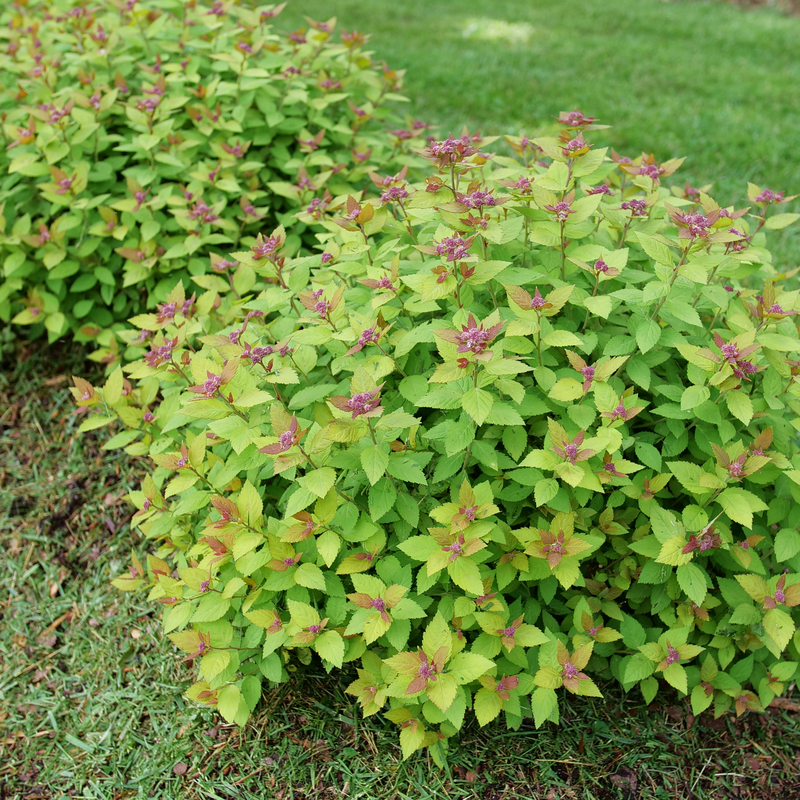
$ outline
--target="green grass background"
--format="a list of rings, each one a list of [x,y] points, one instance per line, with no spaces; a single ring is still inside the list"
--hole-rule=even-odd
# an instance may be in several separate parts
[[[335,15],[340,26],[369,33],[374,58],[406,72],[405,84],[412,116],[439,126],[440,133],[459,133],[464,125],[487,134],[530,133],[551,123],[560,111],[577,108],[613,126],[610,131],[591,134],[591,139],[634,158],[644,150],[662,160],[685,155],[687,161],[672,179],[682,184],[687,178],[694,186],[713,184],[712,195],[722,204],[745,201],[747,181],[791,194],[800,193],[800,19],[765,9],[748,11],[721,2],[689,0],[490,0],[292,0],[278,21],[289,28],[307,26],[304,15],[321,21]],[[779,267],[796,266],[800,258],[800,232],[789,230],[771,239]]]
[[[789,798],[800,795],[800,731],[796,705],[734,720],[694,719],[670,696],[645,709],[639,696],[565,700],[562,727],[512,732],[469,725],[450,752],[450,771],[439,772],[423,754],[401,763],[395,728],[378,717],[363,721],[342,683],[311,674],[266,696],[253,724],[240,732],[181,698],[191,673],[160,635],[158,612],[142,598],[117,594],[107,583],[127,565],[130,547],[145,550],[126,525],[130,512],[122,499],[145,466],[100,450],[101,438],[78,436],[66,376],[90,371],[80,351],[27,348],[5,356],[0,378],[0,799],[275,798],[415,798],[642,800],[653,798]],[[407,71],[408,113],[457,134],[464,125],[487,134],[533,132],[548,126],[559,111],[578,108],[614,126],[596,139],[628,156],[652,151],[658,159],[686,155],[688,161],[676,177],[700,185],[714,182],[713,194],[724,204],[743,197],[747,180],[778,190],[800,191],[800,20],[767,11],[747,12],[721,3],[650,0],[493,0],[291,0],[277,27],[300,27],[304,14],[370,33],[375,57]],[[790,230],[772,239],[781,267],[797,266],[799,235]]]

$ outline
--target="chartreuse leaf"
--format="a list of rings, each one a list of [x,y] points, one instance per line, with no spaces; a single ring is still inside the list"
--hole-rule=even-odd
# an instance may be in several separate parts
[[[327,467],[323,467],[309,473],[298,479],[298,483],[306,489],[321,498],[325,497],[334,484],[336,479],[336,474],[334,470]]]
[[[236,685],[228,684],[217,691],[217,707],[219,712],[226,722],[231,723],[235,721],[242,699],[240,689]]]
[[[466,591],[476,594],[480,594],[483,589],[482,581],[478,567],[470,558],[460,557],[448,565],[448,570],[454,583]]]
[[[441,648],[445,648],[446,654],[446,662],[452,652],[452,632],[442,616],[440,614],[436,614],[426,628],[422,642],[423,649],[428,658],[432,659]]]
[[[452,659],[447,668],[449,673],[459,685],[470,683],[494,667],[494,662],[480,654],[474,653],[461,652]]]
[[[502,703],[496,691],[492,691],[485,689],[481,689],[475,695],[473,703],[474,710],[479,723],[482,727],[486,725],[498,716],[502,709]]]
[[[547,720],[558,724],[559,718],[557,693],[551,688],[538,687],[533,693],[531,697],[531,703],[535,726],[538,730]]]
[[[380,478],[384,475],[389,462],[389,455],[379,445],[374,445],[361,450],[361,463],[366,473],[371,485],[375,485]]]
[[[470,416],[478,427],[482,425],[486,420],[492,408],[494,401],[492,394],[485,390],[477,388],[473,388],[468,390],[461,398],[461,403],[462,407]]]
[[[344,659],[345,647],[344,641],[339,633],[335,631],[324,631],[319,634],[314,642],[314,647],[320,656],[325,660],[337,667],[341,667]]]
[[[443,673],[438,676],[436,681],[429,684],[426,689],[426,693],[429,699],[442,711],[447,711],[450,707],[455,699],[458,689],[455,678],[450,673]]]
[[[702,571],[695,565],[691,563],[679,565],[676,571],[678,583],[687,596],[697,605],[702,605],[704,599],[707,593],[707,587],[705,578]]]
[[[763,620],[764,630],[771,641],[776,647],[778,652],[782,652],[790,642],[795,631],[795,625],[791,616],[779,608],[769,609],[764,615]]]
[[[737,487],[731,487],[726,489],[718,496],[717,500],[731,520],[739,523],[748,528],[752,528],[753,518],[753,513],[768,510],[766,504],[751,492]]]

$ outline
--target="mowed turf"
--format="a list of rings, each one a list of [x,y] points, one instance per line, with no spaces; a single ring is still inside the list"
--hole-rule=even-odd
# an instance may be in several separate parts
[[[370,34],[375,59],[404,70],[409,115],[437,125],[440,133],[459,133],[464,126],[487,134],[532,133],[551,124],[560,111],[577,108],[613,126],[609,131],[591,134],[591,139],[632,158],[644,151],[663,159],[686,156],[686,163],[672,179],[681,184],[688,179],[695,187],[713,183],[712,194],[720,203],[745,205],[747,181],[793,195],[800,191],[800,19],[766,9],[747,11],[721,2],[690,0],[496,0],[482,3],[469,0],[293,0],[276,22],[283,31],[307,25],[303,15],[320,20],[336,16],[339,25]],[[800,263],[800,231],[796,228],[770,236],[778,267],[784,269]]]

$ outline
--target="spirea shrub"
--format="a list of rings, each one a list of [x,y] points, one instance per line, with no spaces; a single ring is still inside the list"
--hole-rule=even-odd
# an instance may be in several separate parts
[[[0,319],[46,331],[51,341],[70,331],[101,346],[97,359],[114,359],[119,341],[109,329],[164,300],[176,281],[196,278],[197,289],[216,286],[215,271],[242,296],[254,287],[253,273],[220,256],[209,262],[210,255],[251,246],[261,229],[274,227],[289,213],[294,224],[285,244],[286,253],[297,253],[305,226],[293,218],[298,208],[308,208],[309,218],[320,214],[332,198],[364,187],[372,163],[385,165],[423,129],[387,119],[387,102],[397,99],[401,75],[373,63],[363,49],[366,37],[356,31],[333,36],[334,20],[310,23],[309,29],[280,34],[271,26],[283,6],[258,6],[243,1],[203,3],[168,0],[82,3],[60,0],[49,3],[5,4],[0,16],[0,110],[4,143],[0,157]]]
[[[800,417],[800,298],[771,263],[765,236],[799,215],[778,213],[788,197],[751,185],[743,207],[720,207],[704,189],[667,190],[661,182],[681,164],[645,156],[630,160],[591,145],[595,121],[575,111],[561,116],[559,137],[507,138],[510,156],[490,153],[493,140],[467,136],[431,142],[422,152],[431,169],[424,183],[374,174],[375,188],[332,205],[314,220],[321,253],[284,257],[284,231],[271,232],[266,256],[253,247],[225,255],[271,285],[256,295],[208,285],[186,312],[184,286],[176,285],[164,310],[133,320],[153,337],[141,359],[113,371],[102,389],[76,379],[75,396],[90,429],[119,420],[124,426],[107,445],[152,458],[156,468],[132,497],[137,525],[153,552],[113,582],[122,590],[149,588],[149,599],[164,605],[164,630],[198,673],[188,697],[217,709],[226,720],[244,724],[266,686],[289,680],[307,664],[358,674],[348,688],[367,715],[379,713],[398,725],[404,756],[431,745],[433,757],[473,714],[482,726],[501,715],[512,729],[532,715],[535,725],[558,721],[563,692],[592,697],[613,681],[651,701],[661,689],[689,696],[693,712],[762,709],[792,681],[800,654],[796,607],[800,602],[800,456],[795,443]]]

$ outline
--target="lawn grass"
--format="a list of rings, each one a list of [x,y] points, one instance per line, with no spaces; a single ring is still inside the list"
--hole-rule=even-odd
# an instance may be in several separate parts
[[[660,696],[660,705],[644,706],[638,691],[627,697],[612,693],[604,700],[564,698],[561,726],[534,730],[529,721],[520,732],[468,724],[449,752],[449,770],[442,772],[422,753],[402,763],[395,728],[379,716],[363,720],[351,696],[343,694],[351,674],[335,679],[312,673],[265,695],[251,723],[242,731],[224,724],[215,713],[194,706],[181,697],[192,671],[161,636],[158,609],[143,598],[114,592],[107,583],[127,564],[130,547],[145,551],[128,527],[129,509],[121,497],[138,481],[141,467],[123,455],[103,452],[93,435],[78,436],[66,376],[90,370],[81,352],[71,349],[48,351],[42,346],[17,351],[15,367],[6,362],[0,374],[0,552],[4,553],[0,595],[0,799],[11,800],[173,798],[216,800],[223,798],[304,800],[347,797],[374,800],[435,798],[629,800],[657,798],[791,798],[800,791],[800,729],[796,705],[734,720],[693,719],[682,701]]]
[[[335,14],[339,25],[369,33],[375,58],[406,72],[405,85],[412,115],[438,126],[441,133],[459,133],[464,126],[488,134],[532,132],[551,124],[560,111],[577,108],[614,126],[607,132],[590,134],[592,139],[630,157],[650,151],[660,160],[684,155],[687,161],[672,180],[697,186],[713,184],[712,194],[722,205],[746,201],[746,182],[799,194],[800,64],[800,17],[783,16],[775,9],[746,10],[711,0],[569,0],[494,0],[490,3],[438,0],[293,0],[276,22],[283,31],[307,24],[302,15],[324,20]],[[771,238],[778,266],[797,266],[800,255],[800,231],[796,226]]]

